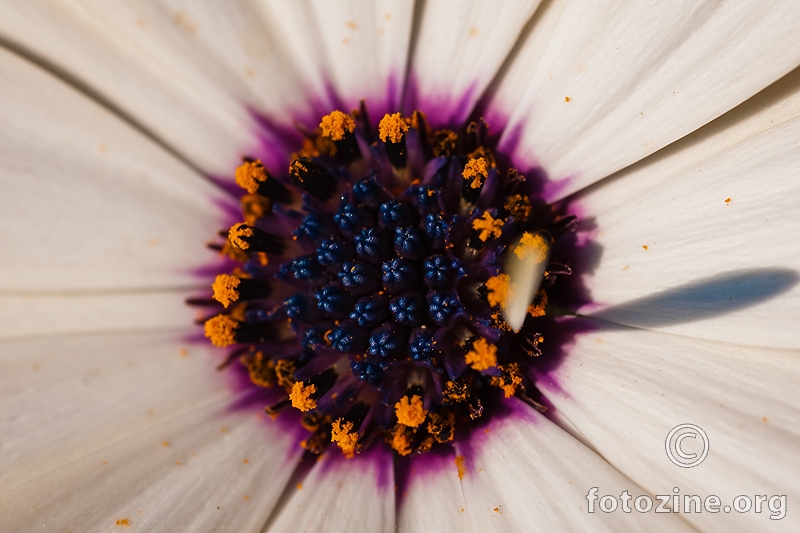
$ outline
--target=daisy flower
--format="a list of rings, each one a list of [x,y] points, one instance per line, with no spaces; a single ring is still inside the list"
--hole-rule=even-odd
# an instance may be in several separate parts
[[[800,7],[789,1],[568,2],[564,0],[471,2],[377,0],[237,1],[13,0],[0,4],[0,168],[3,182],[0,317],[0,531],[723,531],[798,530],[797,515],[787,508],[800,497],[798,445],[800,198]],[[682,469],[665,453],[670,431],[685,422],[701,427],[709,442],[705,461]],[[668,496],[667,514],[640,510],[639,502],[658,502]],[[682,496],[698,496],[705,505],[691,510]]]

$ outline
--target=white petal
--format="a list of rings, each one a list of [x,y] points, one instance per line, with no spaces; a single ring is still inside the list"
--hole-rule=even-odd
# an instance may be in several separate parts
[[[597,227],[594,243],[600,252],[600,261],[586,281],[595,305],[586,308],[583,313],[624,324],[737,343],[777,347],[800,347],[800,331],[795,327],[800,319],[800,276],[796,270],[800,264],[800,249],[795,244],[800,237],[800,205],[796,200],[800,191],[800,118],[795,118],[738,144],[697,165],[681,169],[632,201],[595,215],[587,213]]]
[[[753,1],[728,3],[683,1],[677,4],[611,3],[597,0],[566,4],[541,59],[531,71],[524,99],[518,104],[504,131],[501,146],[514,151],[515,163],[523,169],[540,164],[553,182],[545,192],[550,199],[569,194],[646,156],[698,128],[741,103],[800,64],[800,41],[795,37],[800,25],[800,6],[794,3]]]
[[[288,123],[293,112],[304,102],[306,88],[302,76],[293,67],[292,56],[284,53],[277,25],[261,7],[251,2],[138,2],[85,0],[79,3],[59,3],[21,0],[3,3],[0,7],[0,33],[5,41],[31,54],[78,84],[207,172],[227,176],[243,154],[260,155],[256,133],[261,131],[252,111],[269,114],[272,120]]]
[[[534,14],[523,30],[501,69],[486,92],[486,105],[482,112],[492,130],[501,131],[517,105],[524,97],[531,73],[542,56],[547,46],[553,31],[566,4],[566,0],[543,0]]]
[[[800,434],[797,427],[800,401],[797,384],[800,379],[800,358],[798,352],[747,347],[599,323],[588,323],[596,331],[578,336],[561,364],[548,375],[541,377],[537,384],[548,399],[587,437],[594,447],[613,465],[652,494],[669,494],[678,486],[682,495],[718,496],[729,506],[737,495],[787,495],[790,502],[800,497],[798,478]],[[671,463],[666,454],[665,440],[672,427],[691,422],[704,430],[710,442],[706,460],[693,468],[681,468]],[[681,514],[702,531],[759,530],[770,522],[766,505],[762,513]],[[788,517],[783,527],[797,529],[797,517]],[[682,445],[685,452],[692,452],[691,438]]]
[[[58,336],[4,341],[0,343],[0,437],[0,493],[70,461],[212,399],[231,396],[233,388],[232,375],[214,370],[223,356],[209,345],[185,340],[195,331],[184,329],[179,331],[118,334]]]
[[[690,529],[676,516],[632,513],[628,514],[619,509],[614,513],[605,514],[596,507],[594,513],[588,513],[587,494],[592,487],[598,487],[600,496],[605,494],[617,497],[626,489],[633,497],[646,493],[593,452],[534,410],[513,400],[513,409],[509,416],[493,420],[487,427],[487,433],[474,435],[470,441],[457,443],[457,452],[463,459],[463,475],[461,481],[472,531],[536,532],[565,531],[681,531]]]
[[[195,295],[197,291],[176,291],[172,292],[141,292],[61,295],[45,296],[0,296],[0,339],[48,335],[109,331],[139,331],[147,329],[163,329],[184,327],[196,317],[195,310],[185,304],[185,298]]]
[[[421,5],[422,11],[410,69],[410,78],[406,106],[409,110],[418,107],[426,112],[434,125],[454,125],[464,121],[495,75],[511,49],[524,25],[535,11],[541,0],[479,2],[450,2],[446,0],[428,0]]]
[[[280,495],[296,464],[298,445],[294,438],[270,421],[255,417],[252,411],[231,410],[227,399],[210,406],[171,420],[84,457],[36,479],[3,496],[4,524],[14,531],[102,531],[116,529],[126,520],[130,531],[164,532],[185,531],[190,532],[229,531],[258,533],[261,529]]]
[[[764,131],[800,116],[800,69],[796,69],[740,105],[696,131],[660,150],[656,153],[610,176],[576,195],[582,209],[592,213],[599,213],[621,204],[633,201],[640,195],[675,174],[678,170],[691,168],[719,153]]]
[[[317,27],[327,59],[327,69],[337,93],[347,111],[358,107],[359,99],[366,99],[373,120],[379,120],[382,113],[398,110],[405,78],[414,4],[403,0],[336,0],[316,0],[311,3],[316,17]]]
[[[455,454],[449,450],[445,452],[438,451],[412,459],[403,490],[399,497],[397,512],[397,530],[401,533],[428,533],[451,532],[458,533],[470,531],[470,526],[467,517],[465,504],[455,463]]]
[[[5,86],[0,104],[0,173],[3,177],[3,193],[0,199],[0,225],[6,229],[0,236],[4,257],[0,271],[0,291],[10,295],[40,294],[47,291],[184,287],[198,283],[192,271],[214,260],[215,256],[202,248],[225,223],[227,198],[196,173],[120,119],[59,80],[7,51],[0,50],[0,82]]]
[[[281,533],[287,531],[305,531],[317,533],[328,533],[348,531],[395,532],[395,499],[392,457],[379,443],[366,457],[360,456],[350,460],[344,459],[336,449],[334,458],[325,454],[312,468],[309,474],[298,487],[288,487],[290,492],[284,507],[278,510],[279,514],[270,521],[267,531]]]

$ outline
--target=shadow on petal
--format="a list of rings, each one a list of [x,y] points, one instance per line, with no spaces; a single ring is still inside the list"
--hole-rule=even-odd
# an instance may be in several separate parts
[[[613,322],[617,322],[642,327],[657,327],[712,318],[762,303],[788,291],[800,281],[800,275],[796,271],[784,268],[757,268],[723,273],[605,309],[585,316]]]

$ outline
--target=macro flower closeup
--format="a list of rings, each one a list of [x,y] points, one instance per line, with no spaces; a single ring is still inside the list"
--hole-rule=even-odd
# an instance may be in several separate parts
[[[404,0],[11,0],[0,3],[0,396],[0,531],[286,532],[639,531],[800,531],[800,485],[800,4],[792,1]],[[701,427],[703,450],[697,435],[670,443],[673,427]],[[672,454],[702,459],[684,469]]]

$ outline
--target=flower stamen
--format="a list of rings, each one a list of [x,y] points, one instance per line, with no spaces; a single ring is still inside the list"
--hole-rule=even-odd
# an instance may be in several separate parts
[[[480,372],[496,366],[497,364],[497,347],[483,338],[479,338],[473,342],[471,350],[466,353],[465,362],[475,370]]]

